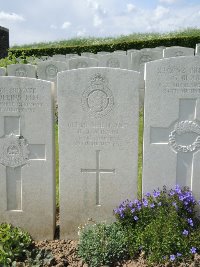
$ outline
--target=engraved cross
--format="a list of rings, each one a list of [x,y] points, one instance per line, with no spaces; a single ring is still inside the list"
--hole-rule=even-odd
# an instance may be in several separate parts
[[[81,172],[84,173],[96,173],[96,205],[100,205],[100,174],[103,173],[115,173],[115,169],[106,169],[100,168],[100,150],[96,150],[96,168],[94,169],[81,169]]]
[[[0,164],[6,167],[6,180],[7,202],[7,211],[22,211],[22,180],[21,169],[26,165],[29,160],[45,160],[46,157],[45,146],[44,144],[28,144],[22,135],[22,131],[24,126],[24,123],[22,118],[18,116],[4,116],[4,135],[0,139]]]
[[[160,145],[169,145],[173,152],[177,153],[176,176],[176,183],[181,186],[189,186],[192,190],[193,168],[193,159],[194,153],[197,153],[200,148],[200,124],[196,118],[196,99],[179,99],[179,115],[178,120],[173,121],[170,126],[166,128],[158,127],[151,127],[150,132],[150,136],[151,144]]]

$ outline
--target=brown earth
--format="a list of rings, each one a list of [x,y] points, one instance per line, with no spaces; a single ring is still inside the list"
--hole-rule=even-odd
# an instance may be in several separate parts
[[[73,267],[88,267],[88,265],[81,260],[77,255],[77,249],[78,241],[68,240],[60,240],[59,237],[59,214],[57,217],[57,230],[55,236],[55,240],[49,241],[46,240],[33,243],[33,247],[39,248],[41,249],[50,250],[53,256],[53,258],[49,264],[45,264],[44,267],[56,266],[57,267],[66,267],[64,266]],[[148,266],[144,259],[142,253],[137,260],[137,261],[133,260],[129,260],[122,262],[117,262],[112,266],[115,267],[146,267]],[[200,267],[200,255],[196,254],[194,257],[194,261],[192,262],[188,262],[182,263],[178,265],[172,265],[174,264],[170,262],[163,265],[154,265],[154,267],[170,267],[174,266],[183,267]],[[17,262],[16,267],[32,267],[23,262]],[[107,267],[109,266],[104,266]]]

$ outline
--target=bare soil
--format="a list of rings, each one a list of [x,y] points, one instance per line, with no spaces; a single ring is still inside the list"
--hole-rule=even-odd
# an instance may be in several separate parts
[[[53,256],[53,258],[49,264],[45,264],[44,267],[56,266],[57,267],[66,267],[64,266],[73,267],[90,267],[80,259],[77,255],[77,249],[78,241],[70,240],[59,240],[59,213],[57,216],[57,224],[56,228],[55,239],[51,241],[46,240],[33,243],[33,247],[39,248],[41,249],[50,250]],[[117,262],[111,267],[148,267],[148,266],[144,258],[142,253],[137,260],[129,260],[121,262]],[[196,254],[195,253],[193,262],[185,262],[178,265],[174,265],[172,262],[167,263],[164,265],[154,265],[154,267],[171,267],[176,266],[181,267],[200,267],[200,255]],[[16,267],[31,267],[28,265],[24,262],[17,262]],[[110,267],[108,266],[101,266],[104,267]]]

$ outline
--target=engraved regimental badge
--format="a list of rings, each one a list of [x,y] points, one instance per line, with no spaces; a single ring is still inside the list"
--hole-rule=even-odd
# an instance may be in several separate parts
[[[82,99],[82,106],[84,111],[88,112],[89,115],[96,118],[100,118],[107,115],[112,109],[114,105],[114,100],[112,92],[108,87],[108,84],[104,76],[99,73],[96,73],[91,79],[89,83],[89,87],[83,92]]]
[[[26,140],[23,137],[17,136],[12,133],[9,135],[8,135],[1,139],[0,144],[0,164],[1,164],[7,167],[17,167],[26,164],[29,158],[28,156],[29,156],[28,144]]]

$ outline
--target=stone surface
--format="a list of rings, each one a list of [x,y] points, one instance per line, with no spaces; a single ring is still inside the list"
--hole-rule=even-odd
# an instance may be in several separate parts
[[[37,68],[37,75],[39,79],[41,79],[51,81],[56,83],[57,77],[57,73],[61,71],[67,70],[68,68],[67,63],[63,62],[56,61],[50,60],[50,62],[49,60],[42,62],[38,63]]]
[[[0,67],[0,76],[5,76],[6,74],[6,68],[2,67]]]
[[[58,61],[65,62],[66,60],[66,56],[62,54],[56,54],[52,56],[52,60],[54,61]]]
[[[0,77],[0,169],[0,223],[5,222],[13,224],[15,226],[19,226],[29,232],[34,239],[38,240],[49,239],[53,239],[55,227],[55,184],[54,151],[54,127],[53,123],[54,119],[53,103],[52,99],[53,93],[53,84],[49,82],[29,78],[9,77]]]
[[[107,67],[116,68],[127,69],[128,67],[128,57],[125,55],[120,54],[116,53],[110,53],[112,54],[101,55],[98,54],[97,58],[99,61],[99,67]]]
[[[198,57],[179,57],[160,60],[146,64],[146,75],[144,127],[143,187],[143,192],[145,193],[159,187],[161,190],[164,185],[170,187],[174,187],[177,183],[181,186],[189,186],[195,195],[199,200],[200,181],[199,177],[200,169],[200,155],[199,151],[200,143],[200,64]]]
[[[140,80],[139,85],[140,93],[139,91],[140,106],[143,106],[144,102],[144,97],[145,93],[144,89],[145,85],[144,78],[145,80],[144,73],[144,67],[146,62],[157,60],[162,58],[163,56],[162,50],[158,50],[147,48],[145,49],[139,50],[132,53],[131,54],[128,58],[128,68],[132,70],[139,71],[140,73]]]
[[[46,80],[49,81],[54,82],[55,88],[55,101],[57,98],[57,73],[68,69],[68,64],[64,62],[55,61],[51,60],[48,60],[38,63],[37,68],[37,75],[38,79]]]
[[[8,56],[9,42],[9,29],[5,28],[0,26],[0,58],[4,58]]]
[[[27,64],[12,64],[7,66],[7,75],[9,76],[26,77],[32,78],[36,78],[36,67],[35,65]]]
[[[195,49],[191,48],[176,46],[171,46],[173,47],[168,47],[163,50],[163,57],[166,58],[172,57],[185,56],[194,56],[194,50]]]
[[[68,60],[69,68],[70,69],[86,68],[89,67],[97,67],[98,65],[98,60],[93,58],[85,57],[81,56],[81,57],[72,58]]]
[[[134,199],[137,194],[137,165],[138,143],[138,85],[139,73],[132,71],[108,68],[90,68],[67,71],[58,74],[58,111],[60,115],[59,120],[60,167],[60,220],[61,238],[77,238],[78,226],[83,225],[87,222],[88,218],[95,221],[106,221],[108,222],[113,220],[113,210],[122,201],[128,198]]]
[[[81,58],[83,56],[84,57],[88,57],[95,58],[96,56],[97,55],[91,52],[82,52],[81,54]]]

